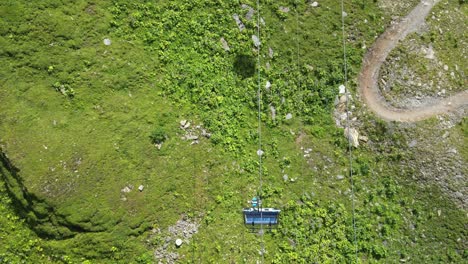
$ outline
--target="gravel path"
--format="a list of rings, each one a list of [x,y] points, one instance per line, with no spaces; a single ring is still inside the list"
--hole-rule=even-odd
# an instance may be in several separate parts
[[[440,0],[423,0],[399,23],[392,26],[385,31],[376,41],[364,58],[363,67],[358,78],[359,87],[359,91],[366,105],[381,118],[389,121],[412,122],[419,121],[437,115],[454,111],[463,106],[468,105],[468,90],[459,93],[431,104],[411,109],[401,109],[390,106],[380,93],[378,86],[379,73],[381,66],[389,54],[397,45],[399,41],[403,39],[409,34],[417,30],[420,25],[424,23],[426,17],[430,11]]]

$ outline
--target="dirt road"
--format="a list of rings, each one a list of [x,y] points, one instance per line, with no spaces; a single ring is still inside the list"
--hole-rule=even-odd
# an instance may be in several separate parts
[[[380,68],[390,52],[396,47],[399,41],[403,39],[410,33],[414,32],[424,22],[426,17],[434,5],[441,0],[423,0],[399,23],[392,26],[385,31],[376,41],[364,58],[363,67],[358,78],[359,87],[359,91],[366,105],[381,118],[389,121],[412,122],[419,121],[433,116],[450,112],[468,104],[468,90],[463,91],[448,98],[442,99],[436,103],[411,109],[401,109],[393,107],[387,102],[380,93],[378,86]]]

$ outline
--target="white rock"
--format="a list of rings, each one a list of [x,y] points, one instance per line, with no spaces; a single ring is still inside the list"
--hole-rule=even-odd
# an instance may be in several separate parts
[[[276,116],[276,108],[275,107],[271,105],[270,107],[272,119],[275,120]]]
[[[357,147],[359,146],[359,134],[357,130],[353,128],[347,129],[349,128],[345,128],[344,134],[347,139],[351,141],[352,146]]]
[[[289,178],[287,174],[285,174],[284,173],[283,178],[284,181],[288,181]]]
[[[343,11],[342,14],[343,17],[346,17],[348,14],[347,13]]]
[[[452,148],[448,150],[447,153],[457,154],[459,152],[454,148]]]
[[[363,141],[364,142],[368,142],[368,137],[366,136],[359,136],[359,140]]]
[[[263,150],[259,149],[258,151],[257,149],[257,154],[258,156],[262,156],[264,154]]]
[[[347,102],[347,96],[346,95],[342,95],[339,100],[339,103],[343,103],[342,104]]]
[[[347,117],[347,113],[342,113],[340,116],[340,120],[342,121],[346,120],[348,116]]]
[[[289,9],[291,8],[287,7],[280,6],[279,9],[281,12],[287,13],[291,10]]]
[[[449,68],[448,65],[444,65],[443,67],[445,71],[448,71]]]
[[[142,186],[141,184],[138,188],[139,191],[142,192],[144,188],[143,184]]]
[[[268,91],[269,89],[271,86],[271,85],[270,81],[267,81],[265,87]]]
[[[312,8],[313,7],[316,7],[320,4],[316,1],[312,2],[314,3],[311,3]]]
[[[254,46],[258,48],[260,46],[260,42],[259,38],[255,35],[252,35],[252,40],[254,44]]]
[[[230,49],[230,48],[226,40],[222,37],[220,40],[221,43],[223,48],[225,51],[229,51]]]
[[[291,118],[293,117],[291,113],[288,113],[285,118],[287,120],[293,119]]]
[[[186,135],[185,138],[187,140],[197,140],[199,137],[197,135],[193,135],[189,134],[190,135]]]
[[[433,60],[431,59],[435,59],[435,54],[432,46],[429,46],[428,48],[424,50],[426,54],[425,58],[429,59]]]
[[[182,244],[182,240],[180,239],[176,239],[175,243],[177,247],[180,247]]]
[[[107,38],[103,40],[104,45],[108,46],[111,45],[111,40]]]
[[[450,134],[447,130],[443,135],[442,138],[444,138],[444,139],[448,137]]]
[[[126,193],[132,192],[131,191],[131,189],[127,186],[125,186],[121,191],[121,192]]]
[[[245,17],[249,22],[252,19],[255,12],[255,10],[251,7],[245,4],[243,4],[242,7],[244,9],[248,9],[248,11]]]
[[[344,94],[346,91],[346,87],[344,85],[340,85],[339,88],[339,94]]]
[[[343,180],[345,178],[344,175],[337,175],[336,178],[338,180]]]
[[[236,22],[237,25],[240,31],[243,31],[245,28],[245,26],[240,19],[238,15],[239,14],[234,14],[233,17]]]

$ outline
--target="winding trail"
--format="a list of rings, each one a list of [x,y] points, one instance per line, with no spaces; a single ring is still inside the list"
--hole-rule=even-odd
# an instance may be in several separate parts
[[[379,91],[378,84],[380,69],[389,54],[397,45],[399,41],[403,39],[409,34],[417,30],[420,25],[424,23],[426,17],[430,11],[440,0],[423,0],[399,23],[392,26],[385,31],[376,41],[365,56],[362,69],[358,78],[359,92],[367,106],[378,116],[387,121],[413,122],[422,120],[437,115],[454,111],[463,106],[468,104],[468,90],[461,92],[432,104],[410,109],[402,109],[391,106],[384,98]]]

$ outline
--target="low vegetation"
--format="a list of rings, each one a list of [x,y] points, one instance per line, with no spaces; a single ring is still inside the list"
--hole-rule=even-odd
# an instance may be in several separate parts
[[[465,33],[464,24],[466,20],[467,5],[456,1],[445,1],[440,2],[431,12],[428,16],[426,25],[417,32],[410,35],[390,55],[388,60],[383,68],[382,79],[379,83],[384,95],[389,101],[398,106],[408,104],[408,98],[412,98],[409,104],[410,106],[420,99],[446,97],[464,90],[466,86],[466,79],[467,65],[459,59],[467,56],[466,45],[468,40]]]
[[[2,153],[0,196],[0,231],[4,243],[0,243],[0,262],[115,263],[155,263],[154,252],[166,242],[157,230],[166,230],[184,217],[199,224],[198,232],[178,249],[171,242],[166,252],[176,252],[183,263],[254,263],[259,259],[260,237],[243,226],[240,210],[258,191],[257,74],[259,70],[262,93],[261,121],[264,156],[262,195],[265,205],[282,209],[281,223],[277,229],[265,234],[265,261],[276,263],[312,262],[327,263],[336,262],[355,263],[355,254],[347,143],[342,130],[336,126],[332,114],[339,85],[344,82],[341,31],[340,1],[320,1],[316,8],[307,1],[262,1],[261,50],[255,48],[252,38],[256,33],[256,15],[248,19],[249,6],[255,9],[255,1],[85,1],[11,1],[0,4],[0,55],[4,65],[0,70],[0,145]],[[403,166],[405,160],[414,159],[403,140],[405,131],[363,114],[364,131],[371,141],[354,150],[352,167],[355,185],[355,216],[357,252],[360,262],[460,262],[466,258],[466,214],[434,186],[421,186],[410,180],[415,173]],[[350,84],[352,91],[365,48],[388,26],[390,20],[373,0],[345,1]],[[237,13],[246,28],[241,31],[232,17]],[[180,128],[180,120],[190,120],[188,128]],[[186,139],[189,133],[198,135],[196,142]],[[153,145],[165,142],[159,150]],[[223,47],[222,37],[230,48]],[[257,54],[262,64],[258,69]]]

